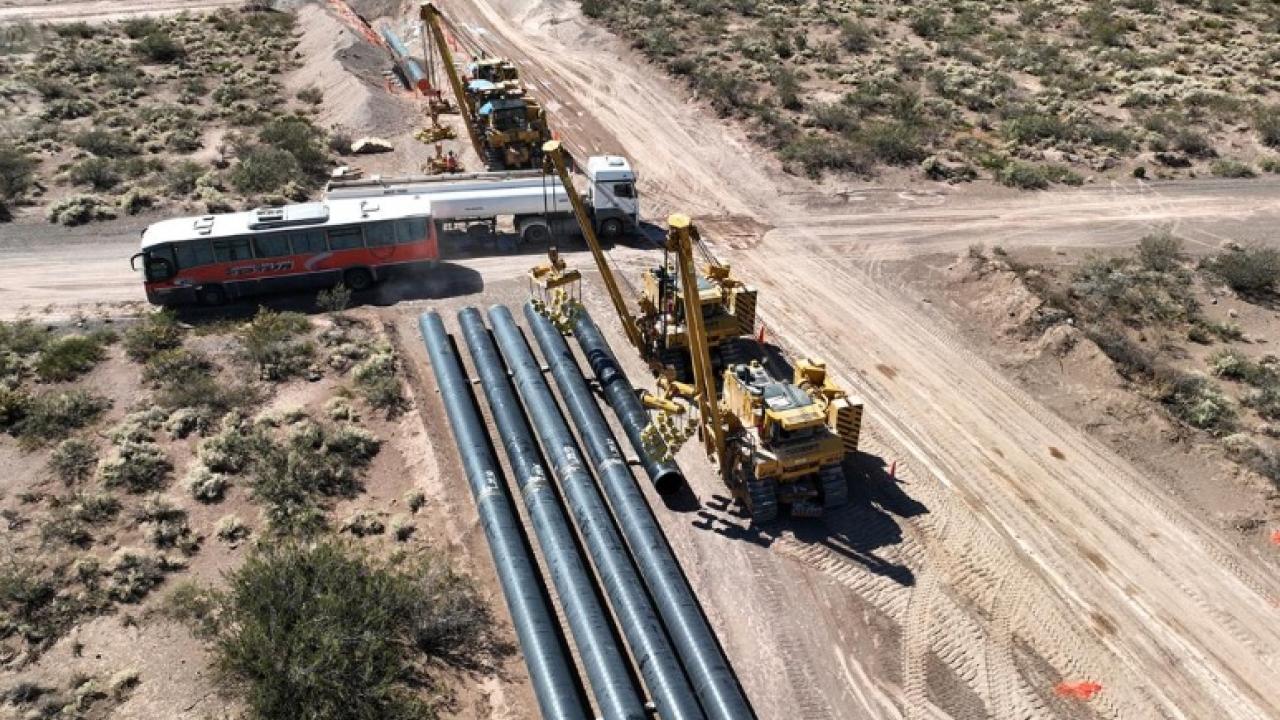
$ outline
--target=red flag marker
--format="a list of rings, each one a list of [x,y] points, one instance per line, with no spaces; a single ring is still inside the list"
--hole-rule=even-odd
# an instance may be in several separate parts
[[[1088,681],[1076,682],[1078,683],[1061,682],[1055,688],[1055,694],[1061,697],[1073,697],[1085,701],[1089,700],[1096,694],[1102,690],[1102,686],[1096,682]]]
[[[1271,533],[1271,542],[1275,545],[1280,546],[1280,530],[1276,530]]]
[[[766,331],[766,325],[762,322],[758,333],[757,338],[758,343],[763,345],[765,343]]]

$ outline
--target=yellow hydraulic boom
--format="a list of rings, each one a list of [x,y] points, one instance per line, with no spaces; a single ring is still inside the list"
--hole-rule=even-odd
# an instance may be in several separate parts
[[[560,142],[556,140],[549,140],[542,147],[546,168],[558,177],[569,199],[583,235],[607,288],[611,300],[623,326],[628,339],[643,357],[647,355],[636,319],[631,313],[627,305],[594,230],[594,224],[581,198],[575,189],[570,175],[565,164]]]
[[[453,60],[453,56],[445,37],[443,26],[443,17],[434,3],[427,2],[420,5],[420,18],[425,23],[432,35],[446,75],[455,95],[458,106],[463,115],[464,124],[477,155],[482,159],[487,156],[474,124],[475,110],[466,92]]]
[[[688,332],[688,343],[695,382],[694,395],[697,406],[701,437],[708,455],[714,459],[726,481],[731,470],[727,461],[725,430],[722,421],[714,371],[712,366],[698,283],[698,277],[693,257],[693,246],[699,236],[688,215],[674,214],[668,218],[669,228],[666,243],[667,250],[676,254]]]

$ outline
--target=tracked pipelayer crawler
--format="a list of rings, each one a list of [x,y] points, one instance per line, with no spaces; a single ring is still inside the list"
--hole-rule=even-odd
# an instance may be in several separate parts
[[[510,62],[481,57],[482,53],[476,51],[475,74],[464,84],[444,30],[448,22],[433,3],[423,3],[420,7],[420,17],[428,27],[443,68],[454,94],[475,151],[491,169],[509,169],[539,167],[542,144],[551,138],[545,112],[539,103],[527,93],[515,67]],[[462,37],[455,31],[454,38]]]

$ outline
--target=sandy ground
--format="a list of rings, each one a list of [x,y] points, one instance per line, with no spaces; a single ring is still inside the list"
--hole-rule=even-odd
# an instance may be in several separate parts
[[[907,291],[886,265],[914,254],[960,252],[970,244],[1101,246],[1132,242],[1147,228],[1169,224],[1182,236],[1207,245],[1269,237],[1280,214],[1280,183],[1270,180],[1093,186],[1062,192],[1022,195],[984,186],[893,188],[861,184],[818,187],[778,172],[772,162],[606,33],[587,24],[570,1],[452,0],[443,11],[520,65],[552,113],[553,123],[576,152],[618,151],[633,158],[643,178],[645,216],[655,223],[674,208],[692,213],[722,259],[759,287],[770,338],[795,354],[819,355],[869,406],[864,456],[849,469],[858,477],[855,503],[826,519],[752,530],[730,508],[709,466],[689,447],[680,455],[693,491],[673,508],[654,506],[761,718],[1272,718],[1280,716],[1280,626],[1275,623],[1280,581],[1253,560],[1236,554],[1223,532],[1164,493],[1163,483],[1046,408],[979,355],[924,297]],[[48,226],[0,226],[0,317],[48,307],[54,314],[142,297],[126,261],[137,235],[98,228],[48,246]],[[407,348],[416,337],[411,318],[421,309],[507,301],[532,257],[458,259],[433,281],[394,292],[385,301],[410,299],[389,310]],[[462,484],[453,485],[446,517],[477,558],[486,558]],[[1088,703],[1054,696],[1054,685],[1062,681],[1097,681],[1104,689]],[[652,256],[621,247],[612,256],[629,276]],[[533,717],[516,701],[490,704],[495,716]],[[596,318],[609,317],[598,291],[589,298]],[[618,350],[623,343],[612,323],[604,322]],[[643,369],[624,351],[634,378]],[[590,266],[580,253],[570,263]]]

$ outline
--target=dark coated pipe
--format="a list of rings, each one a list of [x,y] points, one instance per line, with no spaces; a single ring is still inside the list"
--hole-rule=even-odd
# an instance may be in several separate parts
[[[541,548],[600,712],[607,720],[644,720],[646,712],[628,669],[627,660],[615,640],[609,619],[601,605],[578,549],[570,526],[554,490],[513,387],[479,311],[469,306],[458,313],[459,325],[479,377],[512,471],[523,496],[534,532]]]
[[[559,626],[529,548],[526,544],[503,476],[472,396],[457,353],[437,313],[431,312],[420,316],[420,326],[439,389],[515,629],[542,716],[547,719],[586,720],[591,717],[561,636]]]
[[[641,490],[630,472],[614,437],[567,344],[557,329],[529,303],[524,306],[524,313],[545,359],[549,365],[566,406],[578,430],[632,554],[707,716],[713,720],[744,720],[754,715],[662,532]]]
[[[641,434],[650,421],[648,412],[616,360],[607,342],[584,308],[579,308],[574,317],[574,334],[610,406],[618,417],[634,451],[641,460],[645,471],[659,494],[665,496],[678,491],[685,481],[680,469],[673,459],[659,460],[651,456],[645,448]]]
[[[662,720],[701,720],[705,718],[642,582],[631,562],[622,539],[610,518],[609,510],[581,456],[577,444],[535,359],[509,310],[501,305],[488,310],[495,337],[549,462],[587,547],[646,686]]]

